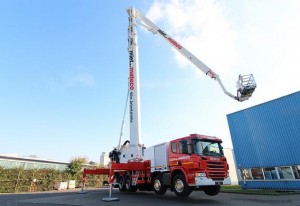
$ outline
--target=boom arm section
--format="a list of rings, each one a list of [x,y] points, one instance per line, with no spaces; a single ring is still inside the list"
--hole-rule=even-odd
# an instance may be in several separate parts
[[[198,68],[204,73],[209,76],[213,79],[217,81],[225,94],[234,99],[241,102],[249,99],[252,95],[256,87],[256,83],[252,74],[246,75],[240,75],[237,84],[237,94],[236,96],[232,94],[227,91],[218,75],[211,69],[205,64],[171,37],[146,17],[137,10],[135,10],[135,18],[141,20],[141,25],[145,26],[148,30],[154,34],[157,34],[164,39],[174,48],[179,52]],[[130,8],[127,10],[129,15],[134,12],[129,12],[134,8]]]

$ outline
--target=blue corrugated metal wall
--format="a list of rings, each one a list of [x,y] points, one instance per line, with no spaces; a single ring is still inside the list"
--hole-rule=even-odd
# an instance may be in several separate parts
[[[297,92],[247,109],[227,115],[228,122],[234,149],[238,168],[247,168],[273,166],[300,165],[300,92]]]
[[[300,165],[300,91],[292,94],[234,113],[226,115],[229,126],[235,154],[237,169],[244,168],[270,167],[296,165]],[[256,186],[263,184],[269,185],[272,188],[276,188],[276,183],[274,182],[269,183],[256,181],[247,184],[247,187]],[[278,183],[279,188],[286,183]],[[297,180],[298,188],[300,190],[300,182]]]

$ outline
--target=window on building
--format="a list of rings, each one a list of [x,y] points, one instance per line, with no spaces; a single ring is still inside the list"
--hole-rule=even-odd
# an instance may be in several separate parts
[[[173,153],[177,153],[176,142],[174,142],[171,144],[171,148]]]
[[[16,161],[9,161],[9,164],[7,168],[16,168],[17,166],[16,167],[17,163]]]
[[[293,171],[295,179],[300,179],[300,165],[296,166],[292,166]]]
[[[9,168],[13,168],[15,163],[11,161],[7,160],[0,160],[0,166],[7,169]]]
[[[251,168],[246,168],[240,169],[240,174],[242,179],[245,180],[292,180],[296,179],[299,180],[300,178],[300,165],[297,165],[293,166],[276,167],[260,168],[255,168],[249,169]]]
[[[25,170],[26,169],[35,169],[35,163],[30,162],[26,162]]]
[[[24,168],[25,166],[25,162],[17,162],[16,166],[19,168]]]
[[[37,169],[50,168],[50,165],[45,164],[41,163],[37,165],[37,167],[36,165]]]
[[[254,168],[252,169],[251,170],[253,179],[256,180],[263,180],[264,178],[264,177],[263,173],[262,168]]]
[[[278,171],[280,179],[295,179],[293,178],[293,174],[292,172],[291,167],[278,167]]]
[[[275,167],[270,167],[272,168],[266,168],[262,169],[264,170],[264,173],[265,179],[278,179],[277,172]]]
[[[252,180],[251,169],[241,169],[241,175],[243,180]]]

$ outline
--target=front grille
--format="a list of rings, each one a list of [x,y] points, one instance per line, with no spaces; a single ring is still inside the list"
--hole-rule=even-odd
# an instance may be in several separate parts
[[[210,161],[206,162],[207,169],[208,168],[214,170],[223,170],[225,166],[224,162],[213,162]]]
[[[206,163],[207,171],[207,176],[212,179],[215,180],[224,180],[225,176],[226,178],[227,171],[225,171],[225,162],[218,162],[208,161],[204,163]]]
[[[223,169],[225,167],[221,165],[210,165],[209,168],[214,169]]]

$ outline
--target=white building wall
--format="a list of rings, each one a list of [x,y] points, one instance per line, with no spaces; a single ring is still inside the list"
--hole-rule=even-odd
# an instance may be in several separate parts
[[[238,185],[238,179],[237,172],[235,164],[234,154],[233,149],[228,148],[224,148],[223,150],[229,166],[229,172],[232,184],[233,185]]]

